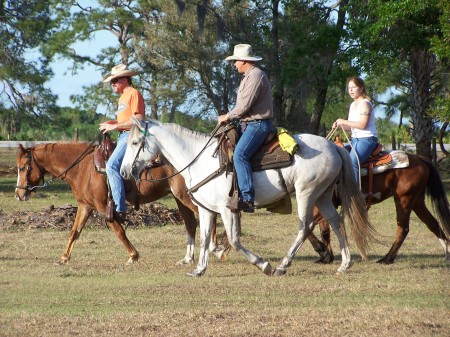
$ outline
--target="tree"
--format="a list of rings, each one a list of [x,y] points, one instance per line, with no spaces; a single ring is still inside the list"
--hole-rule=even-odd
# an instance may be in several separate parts
[[[53,75],[49,66],[51,58],[41,53],[45,41],[51,36],[52,30],[58,22],[53,19],[53,6],[51,2],[36,0],[26,0],[22,1],[2,1],[0,8],[0,108],[0,116],[1,122],[0,133],[4,135],[9,139],[15,138],[27,122],[37,128],[43,128],[51,122],[51,115],[56,107],[56,98],[50,91],[44,87],[45,82]]]
[[[440,78],[442,71],[442,61],[437,56],[432,47],[432,41],[436,39],[440,42],[443,38],[441,26],[444,12],[439,4],[440,0],[410,0],[388,1],[355,1],[349,0],[350,16],[350,26],[352,37],[357,43],[353,51],[359,65],[364,71],[373,76],[382,76],[391,72],[401,73],[399,77],[392,84],[404,89],[408,99],[408,107],[407,112],[411,119],[412,127],[412,134],[416,144],[417,154],[431,158],[431,140],[434,129],[434,122],[433,117],[430,113],[432,106],[442,89],[442,82]],[[403,73],[396,70],[402,69]]]

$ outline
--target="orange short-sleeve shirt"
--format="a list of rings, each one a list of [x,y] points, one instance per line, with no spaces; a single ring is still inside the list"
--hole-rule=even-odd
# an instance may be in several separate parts
[[[119,99],[117,113],[117,122],[120,123],[129,119],[134,115],[141,114],[145,116],[145,106],[143,97],[139,91],[133,87],[127,87]]]

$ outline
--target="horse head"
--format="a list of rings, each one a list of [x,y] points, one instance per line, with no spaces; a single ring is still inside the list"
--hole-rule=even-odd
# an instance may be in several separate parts
[[[144,121],[131,117],[134,124],[130,131],[125,155],[121,167],[121,174],[124,179],[129,179],[132,177],[137,179],[144,168],[153,160],[158,156],[159,152],[155,142],[155,138],[151,131],[156,122],[152,121]]]
[[[15,195],[16,199],[20,201],[26,201],[29,199],[31,192],[36,190],[37,185],[39,185],[44,178],[45,171],[38,165],[33,157],[33,152],[34,148],[26,148],[19,144],[19,151],[16,158],[16,164],[18,173],[17,186],[16,184]]]

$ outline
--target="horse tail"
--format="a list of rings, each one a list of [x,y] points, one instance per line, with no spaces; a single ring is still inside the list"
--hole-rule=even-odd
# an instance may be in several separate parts
[[[347,150],[343,147],[336,146],[338,152],[341,157],[343,163],[338,180],[337,187],[337,191],[341,204],[341,222],[348,218],[349,227],[357,248],[364,259],[367,259],[367,251],[370,247],[371,243],[376,242],[376,231],[370,222],[364,199],[357,186],[350,157]]]
[[[428,167],[430,172],[430,176],[427,183],[427,196],[430,197],[434,211],[437,216],[439,221],[441,230],[443,231],[447,239],[450,239],[450,208],[446,193],[439,172],[429,160],[423,157],[419,157]]]

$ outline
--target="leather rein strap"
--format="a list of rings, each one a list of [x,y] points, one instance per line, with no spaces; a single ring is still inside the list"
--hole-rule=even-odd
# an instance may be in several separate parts
[[[93,151],[88,152],[91,148],[93,144],[98,140],[96,138],[90,142],[88,146],[74,162],[67,168],[61,173],[57,176],[55,176],[51,179],[46,182],[44,180],[44,175],[46,171],[37,163],[33,156],[32,152],[33,148],[27,149],[27,157],[28,161],[27,165],[26,182],[26,186],[20,186],[16,185],[16,189],[23,189],[29,191],[39,188],[47,187],[49,183],[50,183],[66,174],[70,170],[74,167],[88,154]],[[32,168],[31,164],[33,160],[43,177],[42,179],[44,184],[40,185],[34,185],[34,186],[29,183]]]

